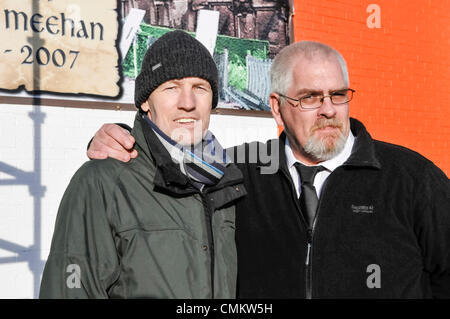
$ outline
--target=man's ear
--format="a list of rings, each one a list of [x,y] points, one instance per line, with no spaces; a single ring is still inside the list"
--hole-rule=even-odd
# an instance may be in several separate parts
[[[279,127],[284,127],[284,122],[283,122],[280,110],[281,104],[280,100],[280,96],[276,93],[271,93],[269,97],[269,102],[271,109],[272,115],[276,122]]]
[[[147,100],[141,104],[141,109],[146,113],[150,120],[152,120],[151,114],[150,107],[148,100]]]

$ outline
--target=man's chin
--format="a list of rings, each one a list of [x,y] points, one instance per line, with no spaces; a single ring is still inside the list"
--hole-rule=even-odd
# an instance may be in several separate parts
[[[346,139],[342,133],[339,130],[337,134],[328,134],[323,137],[318,136],[314,136],[309,139],[304,147],[305,152],[317,160],[323,161],[328,160],[334,157],[340,153],[343,149],[345,145]]]
[[[179,137],[175,140],[179,145],[184,146],[190,146],[195,145],[203,141],[203,135],[197,136],[199,135],[190,135],[188,136],[181,136]]]
[[[185,146],[189,146],[194,145],[202,141],[203,135],[204,135],[201,130],[189,130],[185,128],[184,129],[174,130],[172,133],[172,137],[171,137],[174,141],[180,145]]]
[[[197,140],[191,137],[185,137],[187,138],[183,138],[177,141],[176,141],[179,145],[184,146],[190,146],[195,144],[199,142],[200,141],[195,141]]]

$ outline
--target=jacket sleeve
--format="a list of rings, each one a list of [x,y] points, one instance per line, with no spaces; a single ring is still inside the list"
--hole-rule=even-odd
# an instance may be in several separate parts
[[[415,227],[424,260],[424,270],[429,276],[431,284],[432,294],[434,298],[450,298],[450,185],[449,180],[441,170],[431,163],[425,167],[423,178],[418,196],[416,198],[416,213],[419,213]]]
[[[74,176],[65,192],[59,208],[49,256],[45,266],[40,289],[40,298],[108,298],[108,289],[118,276],[118,259],[114,242],[114,238],[107,215],[107,204],[109,200],[105,191],[105,187],[111,187],[102,183],[98,177],[97,161],[92,161],[83,165]]]

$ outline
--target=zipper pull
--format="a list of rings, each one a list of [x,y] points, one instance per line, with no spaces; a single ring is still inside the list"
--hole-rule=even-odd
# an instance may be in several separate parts
[[[311,247],[311,245],[312,244],[308,243],[307,252],[306,262],[305,265],[308,266],[309,264],[309,259]]]
[[[310,261],[310,254],[312,242],[312,230],[310,229],[308,229],[307,240],[307,253],[305,265],[308,266]]]

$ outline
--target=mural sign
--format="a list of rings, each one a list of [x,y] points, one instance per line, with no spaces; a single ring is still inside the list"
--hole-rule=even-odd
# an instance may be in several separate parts
[[[0,89],[14,90],[23,86],[25,90],[29,92],[38,90],[43,91],[61,93],[78,93],[117,97],[121,89],[118,84],[120,78],[118,65],[119,57],[116,47],[116,40],[118,36],[118,16],[116,0],[91,1],[87,0],[47,0],[43,1],[21,0],[1,0],[0,5],[0,69]]]
[[[167,0],[163,1],[145,0],[106,0],[100,1],[75,0],[1,0],[0,5],[0,37],[7,40],[0,43],[0,103],[14,103],[12,97],[29,98],[38,92],[43,104],[86,107],[91,101],[109,107],[134,109],[134,80],[139,73],[142,60],[147,48],[162,35],[175,29],[183,29],[204,43],[213,55],[219,70],[220,86],[218,109],[262,111],[269,111],[268,97],[270,92],[269,72],[272,59],[289,41],[290,4],[288,0],[282,1],[259,0],[245,1],[226,0],[210,1]],[[51,104],[52,98],[58,102]]]

